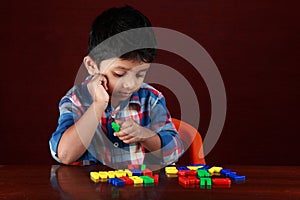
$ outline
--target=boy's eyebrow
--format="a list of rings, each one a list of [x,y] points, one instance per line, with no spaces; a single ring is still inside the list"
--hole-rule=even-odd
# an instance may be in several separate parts
[[[143,72],[148,70],[150,68],[145,68],[138,71],[139,72]]]
[[[121,66],[116,66],[115,69],[118,69],[116,68],[124,70],[129,70],[125,67]]]

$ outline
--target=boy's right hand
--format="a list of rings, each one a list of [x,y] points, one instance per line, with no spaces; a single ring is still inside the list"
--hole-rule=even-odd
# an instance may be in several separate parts
[[[109,96],[107,92],[108,88],[108,81],[106,76],[102,74],[98,73],[96,73],[87,85],[89,91],[93,99],[94,103],[95,103],[98,105],[107,106],[109,101]]]

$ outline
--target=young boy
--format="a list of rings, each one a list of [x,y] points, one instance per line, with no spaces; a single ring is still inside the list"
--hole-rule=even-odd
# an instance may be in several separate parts
[[[153,159],[163,165],[169,164],[176,161],[183,152],[182,143],[172,122],[171,117],[166,107],[165,100],[161,93],[149,85],[143,82],[150,64],[156,56],[156,48],[141,48],[118,55],[121,52],[128,48],[134,43],[140,42],[138,37],[117,38],[110,42],[106,41],[111,37],[129,30],[147,27],[151,27],[151,23],[143,14],[129,6],[118,8],[113,8],[104,12],[96,18],[91,28],[89,42],[88,55],[82,60],[89,74],[82,84],[74,86],[61,100],[59,104],[60,114],[57,128],[49,141],[52,157],[60,163],[71,164],[77,161],[89,161],[112,166],[146,163],[150,165]],[[155,42],[154,33],[150,30],[139,39]],[[120,130],[113,131],[112,122],[119,124]],[[105,43],[110,45],[100,45]]]

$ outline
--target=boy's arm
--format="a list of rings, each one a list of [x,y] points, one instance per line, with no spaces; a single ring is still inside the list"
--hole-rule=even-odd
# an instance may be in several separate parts
[[[67,129],[62,135],[59,141],[57,151],[57,155],[61,162],[65,164],[70,164],[75,161],[82,156],[89,146],[98,126],[100,120],[103,113],[107,106],[109,100],[109,96],[106,91],[107,89],[107,81],[105,77],[99,74],[96,74],[87,85],[89,92],[93,98],[93,102],[84,114],[80,117],[78,121]]]
[[[92,103],[91,105],[78,121],[66,130],[62,135],[58,145],[57,153],[58,157],[62,163],[66,164],[70,164],[75,161],[82,156],[87,149],[94,135],[98,125],[101,117],[106,107],[106,106],[97,105],[96,103]]]
[[[158,98],[156,102],[152,107],[150,116],[151,120],[150,129],[154,131],[159,137],[161,142],[162,164],[170,164],[177,161],[184,151],[183,146],[183,144],[173,123],[169,112],[166,106],[166,102],[165,99],[161,93],[160,93]]]

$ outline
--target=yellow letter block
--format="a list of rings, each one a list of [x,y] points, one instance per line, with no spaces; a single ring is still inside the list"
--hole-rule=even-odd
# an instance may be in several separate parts
[[[212,167],[209,169],[208,170],[209,173],[212,174],[216,173],[220,173],[220,171],[224,168],[220,167],[212,166],[214,167]]]
[[[131,171],[128,169],[123,170],[125,171],[128,177],[129,177],[133,176]]]
[[[143,179],[137,176],[132,176],[128,178],[132,179],[134,182],[134,184],[143,184]]]
[[[109,171],[107,172],[108,174],[108,178],[115,178],[115,171]]]
[[[99,182],[99,173],[97,172],[90,172],[90,179],[94,182],[96,183]]]
[[[199,168],[203,168],[203,166],[187,166],[188,169],[193,170],[198,170]]]
[[[126,172],[122,170],[118,170],[114,172],[116,173],[115,174],[116,178],[120,178],[121,177],[126,176]]]
[[[178,169],[177,171],[176,167],[166,167],[165,170],[166,174],[172,175],[176,175],[178,173]]]

